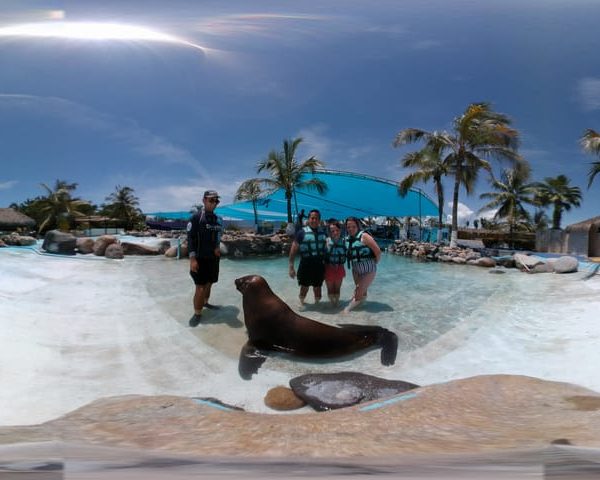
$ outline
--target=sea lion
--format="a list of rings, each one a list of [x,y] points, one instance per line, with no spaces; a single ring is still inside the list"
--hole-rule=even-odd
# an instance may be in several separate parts
[[[315,358],[324,358],[340,356],[371,348],[381,347],[381,363],[387,366],[394,365],[397,353],[398,339],[396,334],[382,327],[348,324],[340,324],[336,326],[327,325],[296,314],[285,302],[275,295],[264,278],[258,275],[248,275],[235,280],[236,287],[243,297],[244,319],[249,339],[240,352],[238,371],[242,379],[250,379],[266,359],[266,351],[280,351],[303,357]]]

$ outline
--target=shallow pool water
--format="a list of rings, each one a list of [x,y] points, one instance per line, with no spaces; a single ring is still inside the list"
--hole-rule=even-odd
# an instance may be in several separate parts
[[[0,372],[4,386],[0,393],[0,404],[10,406],[0,411],[0,424],[35,423],[48,420],[103,396],[127,394],[170,394],[188,396],[211,396],[253,411],[269,411],[262,401],[268,388],[286,384],[291,377],[310,372],[355,371],[424,385],[480,374],[519,374],[575,383],[600,391],[600,381],[594,368],[600,361],[597,345],[600,335],[600,275],[584,282],[585,273],[528,275],[511,269],[502,274],[490,274],[488,269],[469,266],[418,262],[411,259],[385,254],[365,305],[345,316],[325,303],[308,306],[303,315],[329,324],[346,323],[380,325],[397,333],[400,341],[396,365],[383,367],[377,350],[332,360],[307,361],[280,354],[271,355],[251,381],[242,381],[237,372],[238,353],[246,340],[241,299],[233,283],[237,277],[249,274],[264,275],[274,292],[295,309],[299,286],[287,276],[287,258],[222,260],[220,281],[214,285],[210,303],[220,304],[220,311],[205,311],[205,321],[195,329],[186,325],[192,312],[193,285],[188,273],[188,261],[154,257],[129,257],[117,261],[88,256],[64,257],[41,255],[30,249],[0,249]],[[343,305],[351,297],[352,281],[347,276],[342,289]]]

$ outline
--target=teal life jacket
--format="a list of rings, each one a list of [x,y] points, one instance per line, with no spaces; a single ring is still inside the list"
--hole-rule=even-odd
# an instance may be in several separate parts
[[[346,245],[343,239],[339,238],[337,242],[331,238],[329,238],[327,244],[327,248],[326,263],[336,265],[344,265],[346,258]]]
[[[324,231],[319,228],[315,232],[310,226],[306,226],[302,229],[304,232],[304,237],[300,245],[300,254],[302,258],[320,256],[325,256],[326,250],[326,235]]]
[[[375,255],[372,250],[361,242],[361,238],[364,232],[360,230],[355,237],[347,236],[345,243],[347,254],[348,266],[350,267],[351,262],[356,262],[365,259],[371,258],[375,258]]]

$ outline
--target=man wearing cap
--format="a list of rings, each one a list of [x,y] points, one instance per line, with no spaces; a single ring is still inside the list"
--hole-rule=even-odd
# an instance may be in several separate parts
[[[190,263],[190,273],[195,285],[195,291],[193,299],[194,314],[189,321],[190,327],[196,327],[201,321],[201,315],[204,307],[211,309],[219,308],[208,303],[212,284],[218,282],[220,253],[220,241],[222,230],[222,219],[213,212],[220,201],[218,193],[213,190],[206,190],[203,197],[203,209],[192,216],[187,226]]]

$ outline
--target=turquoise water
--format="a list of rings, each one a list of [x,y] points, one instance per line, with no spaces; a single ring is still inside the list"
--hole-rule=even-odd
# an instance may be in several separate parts
[[[377,277],[369,292],[369,296],[365,304],[348,315],[342,315],[341,311],[350,299],[354,287],[351,275],[347,275],[342,286],[342,305],[336,309],[331,308],[326,300],[317,305],[313,304],[312,291],[308,295],[306,308],[301,314],[330,324],[351,322],[355,323],[379,325],[400,333],[400,350],[407,351],[416,349],[447,332],[482,308],[494,298],[510,292],[514,287],[510,277],[493,276],[482,270],[470,267],[466,276],[465,267],[430,263],[420,263],[398,256],[384,255],[378,269]],[[287,274],[287,259],[278,257],[268,259],[222,260],[219,282],[214,285],[211,302],[241,310],[241,295],[234,289],[234,279],[242,275],[257,274],[265,277],[274,292],[297,311],[298,304],[298,285]],[[190,278],[186,276],[187,260],[167,266],[174,271],[167,275],[171,280],[170,288],[172,292],[189,291]],[[190,313],[189,300],[179,293],[174,293],[172,298],[163,297],[165,307],[176,315],[186,316]],[[153,296],[161,295],[165,287],[163,281],[156,283],[149,277],[149,287]],[[327,298],[325,286],[323,286],[323,300]],[[239,319],[243,319],[240,312]]]
[[[584,351],[600,359],[594,351],[592,338],[600,333],[596,325],[594,309],[598,307],[600,278],[583,281],[583,273],[568,275],[528,275],[513,269],[503,274],[490,274],[488,269],[462,265],[420,262],[406,257],[384,254],[366,303],[348,315],[342,315],[341,310],[352,295],[353,285],[352,278],[347,276],[342,287],[342,306],[337,309],[330,308],[326,302],[319,305],[310,305],[300,314],[329,324],[352,323],[384,326],[399,335],[399,351],[396,366],[381,367],[377,351],[338,362],[310,362],[311,371],[334,371],[342,369],[354,369],[390,378],[399,378],[420,383],[428,383],[482,373],[514,373],[560,379],[599,388],[600,383],[595,376],[570,363],[580,363]],[[223,313],[213,314],[212,321],[232,324],[243,321],[241,297],[233,285],[234,278],[249,274],[259,274],[266,278],[274,292],[296,310],[298,289],[295,281],[287,277],[287,258],[236,260],[222,259],[220,282],[214,286],[211,302],[228,306]],[[185,321],[190,313],[190,298],[180,292],[190,292],[190,280],[186,277],[187,261],[170,263],[172,282],[163,298],[164,307]],[[293,360],[275,355],[263,367],[292,375],[306,372],[307,366]],[[162,280],[160,284],[148,283],[153,296],[166,291]],[[208,329],[202,336],[206,343],[219,344]],[[588,330],[591,341],[575,332]],[[241,334],[237,342],[243,342],[246,338]],[[217,335],[232,335],[221,330]]]

